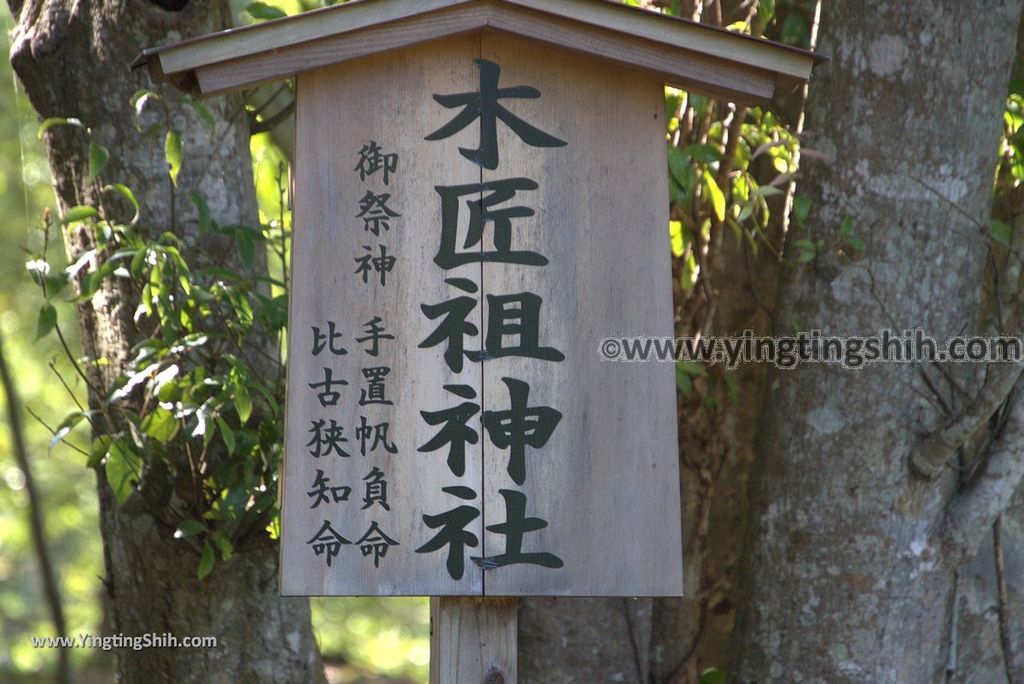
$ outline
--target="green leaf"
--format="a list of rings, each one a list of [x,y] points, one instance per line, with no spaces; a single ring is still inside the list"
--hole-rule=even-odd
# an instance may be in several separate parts
[[[990,222],[990,230],[993,238],[1006,246],[1011,246],[1011,240],[1012,232],[1010,226],[1004,222],[997,219],[992,219]]]
[[[684,370],[677,365],[676,370],[676,382],[678,390],[685,396],[688,396],[692,391],[692,379]]]
[[[204,545],[201,557],[197,571],[197,577],[200,581],[210,574],[215,564],[215,552],[208,540]]]
[[[190,519],[182,522],[178,525],[174,534],[174,538],[179,539],[191,538],[206,531],[206,526],[199,521]]]
[[[702,377],[706,376],[706,370],[702,364],[691,361],[681,360],[677,362],[677,370],[681,370],[691,377]]]
[[[89,416],[91,412],[81,411],[76,411],[67,415],[64,419],[58,426],[48,445],[48,451],[52,451],[73,429],[82,420]]]
[[[105,147],[90,140],[88,163],[88,178],[92,179],[99,175],[108,163],[109,159],[109,151]]]
[[[228,560],[231,556],[233,552],[233,546],[224,534],[224,533],[218,530],[211,536],[211,540],[219,551],[223,560]]]
[[[67,210],[60,220],[64,224],[68,224],[74,222],[97,217],[99,214],[95,207],[84,205],[78,205]]]
[[[249,393],[245,386],[239,384],[236,385],[234,395],[235,407],[239,417],[241,426],[244,426],[250,417],[252,410],[252,401]]]
[[[201,102],[191,98],[185,98],[184,103],[191,107],[196,112],[200,119],[212,128],[215,127],[216,119],[208,108]]]
[[[804,47],[808,44],[809,40],[807,21],[797,12],[792,12],[786,15],[781,31],[783,43]]]
[[[672,179],[685,191],[691,192],[696,180],[694,174],[693,168],[688,157],[683,152],[680,148],[673,146],[669,146],[668,153],[669,169]]]
[[[111,261],[106,261],[100,265],[97,271],[89,273],[84,280],[82,284],[80,293],[75,302],[83,302],[89,300],[100,288],[104,279],[113,274],[117,267],[116,263]]]
[[[140,214],[140,206],[138,201],[132,190],[123,184],[116,183],[104,186],[104,190],[112,190],[118,193],[131,204],[135,212],[130,224],[134,225],[138,221]]]
[[[105,471],[107,479],[119,502],[122,506],[134,490],[141,464],[141,460],[124,438],[111,442],[105,461]]]
[[[699,680],[699,684],[725,684],[727,680],[725,672],[716,668],[711,668],[704,671],[701,675]]]
[[[726,206],[724,194],[711,173],[707,169],[703,173],[703,182],[711,201],[715,216],[720,221],[725,221],[725,210]]]
[[[207,232],[211,227],[212,223],[210,210],[208,204],[202,196],[194,192],[190,192],[189,197],[197,211],[197,218],[200,234]]]
[[[176,186],[182,163],[182,143],[180,134],[176,131],[171,130],[166,133],[164,150],[169,169],[169,174],[173,182]]]
[[[37,323],[36,341],[48,335],[56,326],[57,320],[57,311],[51,303],[47,302],[41,306],[38,316]]]
[[[807,219],[812,203],[811,199],[805,196],[797,196],[793,198],[793,212],[798,224],[802,226]]]
[[[220,431],[224,442],[229,454],[234,454],[236,447],[236,441],[234,432],[224,419],[218,416],[215,420]]]
[[[163,408],[158,408],[145,416],[140,425],[140,430],[162,444],[167,444],[175,435],[181,427],[171,412]]]
[[[130,103],[136,113],[136,117],[141,116],[146,103],[149,99],[158,100],[162,99],[160,95],[150,90],[144,89],[140,89],[134,93],[130,101]]]
[[[684,227],[680,221],[670,221],[669,226],[670,242],[673,256],[677,257],[681,257],[685,250]]]
[[[243,265],[247,270],[253,267],[255,256],[255,243],[250,233],[240,230],[235,233],[236,242]]]
[[[693,144],[687,146],[682,150],[684,154],[699,162],[706,163],[714,163],[722,160],[723,155],[719,149],[715,146],[707,144]]]
[[[754,195],[764,198],[783,194],[779,188],[771,185],[762,185],[753,191]]]
[[[245,7],[243,11],[247,13],[256,20],[271,20],[281,18],[287,16],[285,12],[278,8],[270,6],[263,2],[254,2]]]
[[[87,466],[94,469],[99,467],[107,456],[110,446],[114,440],[114,437],[110,435],[101,435],[92,440],[89,457],[87,462]]]
[[[69,125],[81,128],[85,128],[81,121],[76,118],[52,117],[44,120],[39,126],[37,132],[37,137],[41,140],[46,132],[52,127],[62,125]]]

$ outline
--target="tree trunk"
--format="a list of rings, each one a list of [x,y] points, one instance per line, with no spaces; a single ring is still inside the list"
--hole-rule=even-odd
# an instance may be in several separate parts
[[[651,631],[651,599],[595,598],[528,598],[519,600],[518,631],[519,665],[519,681],[523,684],[577,684],[581,682],[613,682],[647,684],[649,673],[648,657]]]
[[[103,202],[109,211],[115,199],[100,189],[104,183],[119,182],[132,187],[141,204],[141,224],[156,231],[173,230],[208,263],[233,264],[230,246],[205,239],[200,251],[188,192],[201,193],[219,223],[256,225],[257,218],[248,147],[248,122],[239,97],[219,98],[206,103],[216,122],[210,127],[169,87],[157,89],[164,99],[144,104],[138,121],[129,99],[138,89],[153,89],[145,72],[129,72],[129,64],[142,49],[229,27],[227,3],[180,0],[28,0],[9,0],[17,22],[12,41],[11,61],[40,117],[76,117],[92,130],[92,138],[109,149],[111,158],[99,182],[87,180],[87,141],[80,128],[52,127],[45,137],[58,202],[62,211],[74,205]],[[309,682],[323,679],[306,600],[277,597],[277,545],[264,538],[248,540],[204,582],[196,580],[197,554],[173,536],[164,504],[172,485],[164,467],[144,470],[139,491],[120,506],[100,469],[98,481],[111,633],[132,636],[169,632],[178,637],[216,635],[218,646],[206,649],[177,648],[116,651],[118,682]],[[143,334],[132,321],[136,303],[130,290],[109,282],[91,301],[79,307],[79,323],[86,355],[111,362],[93,374],[93,387],[107,387],[122,369],[130,350]],[[172,189],[163,150],[163,136],[136,132],[136,123],[183,131],[185,157],[176,192]],[[72,259],[93,245],[85,229],[65,232],[67,251]],[[90,401],[94,408],[105,398],[91,391]]]
[[[747,602],[741,613],[738,682],[881,682],[905,684],[947,681],[950,645],[954,634],[954,579],[975,552],[1019,482],[1023,410],[1016,403],[1002,432],[988,450],[980,451],[983,476],[973,478],[932,448],[924,460],[939,463],[937,480],[913,475],[908,458],[926,436],[955,421],[993,391],[981,365],[937,366],[922,363],[875,365],[853,370],[831,365],[804,364],[792,371],[773,371],[761,424],[758,466],[751,487],[753,514],[746,571]],[[790,271],[781,281],[776,334],[816,330],[835,335],[873,335],[884,329],[922,329],[938,340],[985,330],[983,285],[988,257],[993,165],[1021,7],[1018,1],[911,3],[886,0],[872,3],[824,2],[821,50],[832,59],[817,69],[807,106],[809,146],[828,154],[828,162],[805,161],[801,193],[814,201],[806,236],[825,245],[813,262]],[[847,217],[867,246],[862,253],[840,237],[840,226]]]

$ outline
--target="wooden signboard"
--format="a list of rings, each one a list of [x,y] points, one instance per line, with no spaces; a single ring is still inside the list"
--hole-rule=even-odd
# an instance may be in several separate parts
[[[363,0],[146,51],[138,59],[154,76],[200,96],[227,92],[288,76],[298,77],[286,450],[282,490],[281,591],[287,595],[588,596],[678,596],[683,591],[674,373],[671,364],[606,362],[597,349],[603,337],[673,334],[663,83],[740,102],[761,102],[808,79],[815,54],[600,0]],[[469,615],[514,637],[514,607],[488,610],[450,600],[437,602],[440,635],[450,615]]]
[[[660,81],[645,74],[573,56],[549,46],[493,32],[433,41],[300,75],[297,110],[298,144],[282,543],[282,591],[290,595],[669,595],[681,593],[681,545],[673,367],[665,364],[618,364],[601,360],[597,342],[612,334],[672,335],[671,267],[663,228],[668,222],[664,107]]]

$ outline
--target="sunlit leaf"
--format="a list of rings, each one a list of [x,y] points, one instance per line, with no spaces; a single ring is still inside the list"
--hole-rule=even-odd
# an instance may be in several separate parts
[[[67,210],[63,215],[61,219],[62,223],[66,224],[91,218],[95,218],[99,215],[98,211],[95,207],[84,205],[78,205]]]
[[[61,443],[69,433],[73,430],[76,425],[89,416],[91,412],[83,411],[74,411],[64,418],[64,419],[58,426],[48,445],[48,451],[52,451],[54,447]]]
[[[37,137],[41,140],[46,132],[52,127],[62,125],[69,125],[80,128],[84,128],[84,126],[80,120],[76,118],[52,117],[44,120],[39,126],[37,132]]]
[[[171,412],[163,408],[159,408],[146,415],[143,419],[140,427],[143,432],[162,444],[168,443],[175,435],[180,427],[179,423]]]
[[[235,407],[240,420],[240,424],[244,426],[251,414],[252,410],[252,402],[250,394],[244,386],[240,384],[236,386],[234,395]]]
[[[726,204],[724,195],[720,187],[709,170],[705,170],[702,177],[704,185],[711,201],[713,210],[716,217],[719,221],[725,221]]]
[[[245,7],[243,11],[255,19],[260,20],[271,20],[281,18],[287,16],[285,12],[279,8],[271,6],[263,2],[254,2]]]
[[[680,257],[683,255],[685,245],[683,235],[683,227],[681,222],[677,221],[670,221],[670,239],[673,256]]]
[[[180,133],[172,130],[167,132],[164,146],[165,156],[169,169],[169,174],[173,183],[176,185],[182,162],[182,143]]]
[[[141,466],[141,460],[128,443],[123,439],[117,439],[110,444],[104,464],[107,480],[114,492],[119,503],[123,505],[135,488]]]

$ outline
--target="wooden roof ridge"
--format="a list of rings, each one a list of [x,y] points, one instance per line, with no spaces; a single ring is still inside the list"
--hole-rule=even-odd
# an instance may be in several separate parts
[[[148,66],[155,81],[167,80],[195,95],[207,96],[245,88],[347,60],[486,28],[512,33],[663,75],[666,83],[739,101],[769,100],[778,88],[789,89],[805,81],[821,56],[807,50],[768,41],[726,29],[606,0],[358,0],[194,38],[144,51],[131,67]]]

